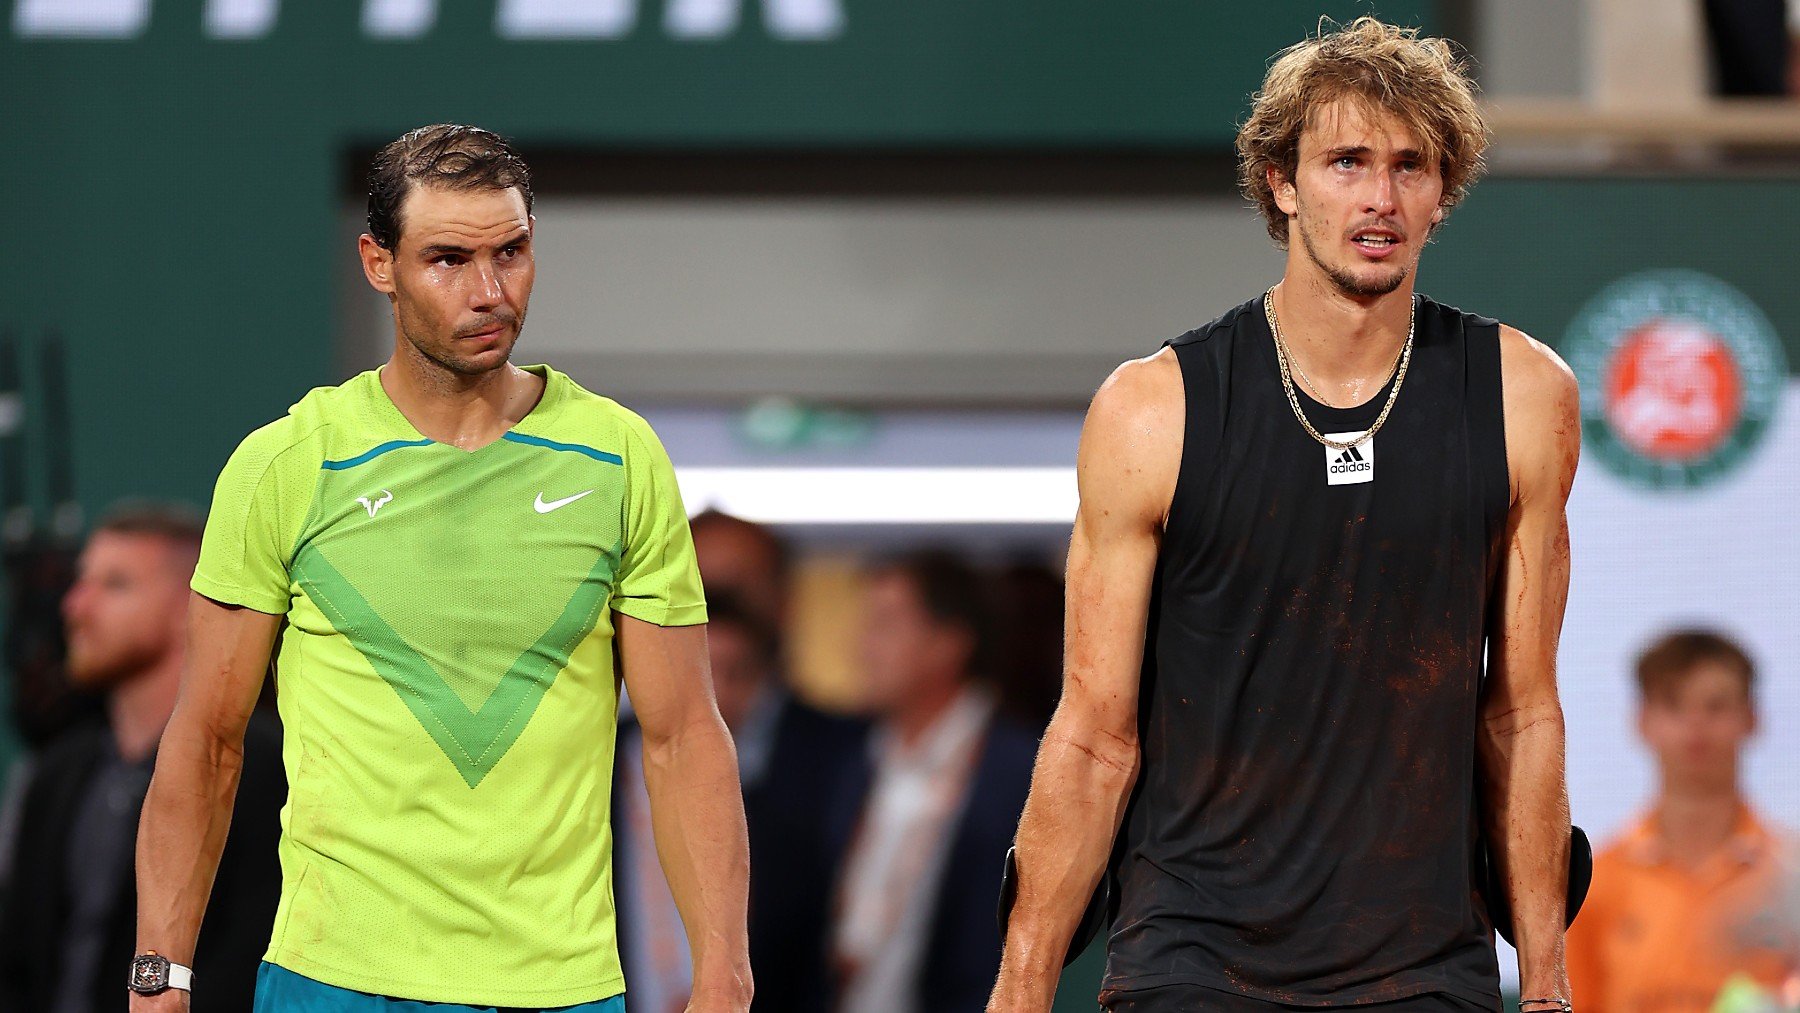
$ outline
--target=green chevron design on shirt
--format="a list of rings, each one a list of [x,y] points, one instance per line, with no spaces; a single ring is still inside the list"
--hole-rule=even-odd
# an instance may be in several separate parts
[[[612,584],[611,556],[603,553],[549,629],[519,656],[478,709],[471,711],[437,670],[379,615],[349,580],[337,571],[316,548],[307,547],[296,557],[292,572],[297,583],[393,689],[455,767],[470,788],[477,786],[517,739],[575,648],[592,632],[605,607]]]

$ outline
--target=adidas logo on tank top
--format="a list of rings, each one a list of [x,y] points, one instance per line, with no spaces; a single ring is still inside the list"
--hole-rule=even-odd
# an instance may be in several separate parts
[[[1327,483],[1332,486],[1372,482],[1374,475],[1375,455],[1372,437],[1342,451],[1328,446],[1324,447]],[[1341,442],[1363,437],[1363,432],[1325,433],[1328,439]]]

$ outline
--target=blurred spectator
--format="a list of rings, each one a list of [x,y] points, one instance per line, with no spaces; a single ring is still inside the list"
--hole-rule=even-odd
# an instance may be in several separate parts
[[[1753,663],[1738,645],[1710,631],[1686,630],[1661,637],[1640,658],[1636,671],[1641,691],[1638,731],[1658,762],[1661,786],[1649,812],[1598,855],[1591,896],[1568,934],[1568,963],[1576,1008],[1592,1013],[1711,1009],[1728,981],[1740,977],[1772,989],[1800,969],[1800,937],[1795,933],[1793,840],[1752,811],[1740,790],[1740,755],[1756,727]]]
[[[879,723],[867,753],[866,794],[839,891],[833,951],[841,989],[838,1009],[847,1013],[970,1013],[982,1010],[997,972],[1002,945],[995,918],[1003,856],[1013,837],[1029,786],[1036,741],[1026,728],[996,713],[995,694],[975,681],[987,663],[989,629],[982,587],[971,569],[947,553],[922,553],[893,560],[874,571],[868,590],[863,648],[868,698]]]
[[[822,713],[793,697],[782,678],[780,619],[786,613],[791,559],[787,547],[768,528],[710,511],[691,521],[702,580],[708,591],[708,646],[719,709],[734,737],[743,785],[751,855],[750,948],[756,991],[753,1009],[781,1013],[822,1013],[829,1008],[827,932],[832,888],[855,815],[854,783],[867,733],[865,723]],[[686,940],[651,845],[646,796],[642,782],[641,742],[634,723],[621,723],[614,798],[615,888],[619,908],[620,944],[633,1011],[680,1011],[690,985]]]
[[[993,675],[998,691],[1001,710],[1038,731],[1045,727],[1058,701],[1062,676],[1063,584],[1056,571],[1035,562],[1016,562],[999,570],[992,578],[991,606],[995,624]]]
[[[159,739],[174,706],[183,666],[187,585],[197,558],[202,530],[200,517],[178,507],[140,506],[115,513],[100,525],[80,555],[75,582],[63,601],[69,679],[79,688],[105,696],[106,722],[70,730],[48,746],[31,771],[13,849],[13,864],[0,907],[0,1009],[39,1013],[93,1013],[124,1008],[127,965],[136,951],[133,860],[136,830]],[[241,1013],[251,1005],[256,971],[273,924],[281,881],[276,856],[284,788],[278,728],[260,715],[250,726],[235,815],[198,943],[194,1013]]]
[[[1788,93],[1792,96],[1800,99],[1800,0],[1788,0],[1788,24],[1789,46],[1788,69]]]
[[[690,526],[704,585],[708,591],[727,591],[742,605],[754,611],[778,631],[785,628],[791,593],[792,553],[787,543],[769,527],[715,510],[705,510],[691,519]]]
[[[8,613],[5,620],[4,663],[8,717],[28,750],[39,750],[73,726],[102,720],[102,710],[95,699],[72,688],[64,672],[65,637],[59,605],[74,578],[76,547],[52,536],[37,535],[9,540],[0,555],[5,577]]]
[[[1728,97],[1787,95],[1789,88],[1789,62],[1791,54],[1787,0],[1704,0],[1703,7],[1717,93]]]

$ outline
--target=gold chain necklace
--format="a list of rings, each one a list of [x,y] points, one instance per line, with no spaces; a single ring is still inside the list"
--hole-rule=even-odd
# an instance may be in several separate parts
[[[1298,400],[1291,371],[1290,356],[1282,337],[1273,304],[1272,288],[1265,293],[1263,303],[1266,317],[1275,343],[1280,373],[1287,398],[1295,416],[1308,434],[1319,443],[1336,450],[1346,450],[1370,440],[1384,424],[1395,404],[1406,374],[1413,346],[1416,321],[1416,299],[1410,303],[1408,335],[1391,374],[1393,384],[1385,404],[1376,419],[1365,433],[1353,440],[1339,442],[1326,437],[1315,428],[1305,414]]]
[[[1322,393],[1320,385],[1314,383],[1289,352],[1288,357],[1289,368],[1307,394],[1324,406],[1338,410],[1348,410],[1333,403]],[[1395,362],[1390,365],[1389,378],[1393,376],[1399,364],[1399,356],[1404,353],[1404,346],[1402,352],[1397,354]],[[1385,386],[1387,378],[1383,378]],[[1286,351],[1284,344],[1282,350]]]

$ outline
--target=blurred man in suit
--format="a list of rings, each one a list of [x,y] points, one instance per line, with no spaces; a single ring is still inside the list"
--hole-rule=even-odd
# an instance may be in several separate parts
[[[756,991],[752,1009],[792,1013],[823,1013],[829,1006],[827,935],[832,887],[856,813],[854,779],[868,729],[865,723],[824,713],[799,700],[787,687],[782,664],[782,625],[790,595],[791,552],[769,528],[712,510],[692,518],[691,528],[709,609],[708,650],[720,712],[734,738],[743,787],[753,873],[750,888],[750,952]],[[652,855],[634,729],[621,727],[614,819],[616,873],[622,926],[621,951],[632,993],[631,1009],[657,1013],[678,1010],[685,993],[685,939]]]
[[[62,603],[68,638],[67,674],[76,688],[105,696],[106,723],[72,730],[49,745],[35,766],[26,793],[0,927],[0,1008],[38,1013],[107,1013],[124,1008],[125,972],[134,948],[134,853],[137,825],[160,737],[174,707],[183,661],[187,588],[201,541],[201,519],[179,508],[147,505],[117,511],[99,526],[80,556],[77,579]],[[279,731],[272,721],[257,719],[247,735],[240,799],[198,946],[208,985],[193,1000],[194,1013],[238,1013],[251,1007],[256,971],[273,922],[281,882],[275,851],[285,784],[280,765]]]
[[[1648,812],[1598,855],[1591,896],[1567,935],[1567,960],[1576,1007],[1590,1013],[1712,1009],[1722,990],[1733,978],[1771,989],[1800,974],[1800,918],[1795,839],[1754,812],[1741,789],[1742,754],[1756,728],[1753,663],[1741,647],[1715,632],[1695,629],[1672,632],[1656,641],[1640,658],[1636,669],[1641,692],[1638,731],[1657,760],[1660,788]]]
[[[946,552],[924,552],[895,559],[876,568],[869,586],[863,644],[867,696],[878,723],[865,755],[863,804],[839,890],[833,942],[842,1013],[972,1013],[983,1009],[1000,962],[1001,940],[995,919],[1002,863],[1027,795],[1036,742],[1030,731],[997,713],[994,693],[977,678],[986,671],[990,630],[981,581],[968,565]]]

